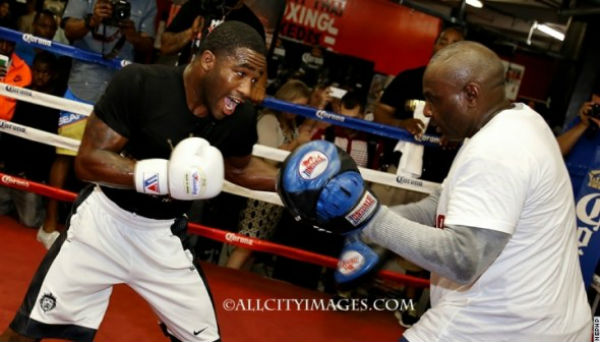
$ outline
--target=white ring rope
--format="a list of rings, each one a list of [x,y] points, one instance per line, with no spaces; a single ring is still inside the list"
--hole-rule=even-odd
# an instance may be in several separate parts
[[[94,107],[88,104],[59,97],[43,93],[20,87],[0,82],[0,95],[31,103],[64,111],[66,111],[82,115],[89,116]]]
[[[89,116],[93,109],[91,105],[7,84],[0,82],[0,95],[35,104],[82,115]],[[70,150],[77,151],[81,141],[64,137],[44,131],[3,120],[0,120],[0,131],[9,134],[41,143]],[[424,193],[431,193],[440,187],[438,183],[411,178],[398,176],[392,174],[360,167],[360,171],[365,180],[389,186]],[[265,191],[252,190],[226,181],[224,185],[224,191],[232,194],[255,199],[278,205],[283,205],[276,193]],[[266,146],[255,144],[253,148],[253,156],[261,157],[267,159],[277,161],[283,161],[290,152]]]

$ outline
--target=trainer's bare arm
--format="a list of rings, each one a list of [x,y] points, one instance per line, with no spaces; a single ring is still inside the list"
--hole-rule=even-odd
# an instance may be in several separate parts
[[[119,154],[129,140],[112,129],[92,113],[88,120],[83,138],[75,162],[75,171],[78,177],[82,180],[96,183],[110,187],[128,189],[134,189],[134,179],[135,161],[124,157]]]
[[[249,156],[237,157],[229,157],[225,159],[225,178],[234,183],[254,190],[271,191],[275,191],[275,185],[278,169],[258,158],[247,155]]]

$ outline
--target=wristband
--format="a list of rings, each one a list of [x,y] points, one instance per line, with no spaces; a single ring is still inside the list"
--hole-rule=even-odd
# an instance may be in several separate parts
[[[165,159],[146,159],[137,162],[135,166],[134,179],[136,191],[147,194],[154,195],[165,195],[169,193],[168,176],[168,161]]]

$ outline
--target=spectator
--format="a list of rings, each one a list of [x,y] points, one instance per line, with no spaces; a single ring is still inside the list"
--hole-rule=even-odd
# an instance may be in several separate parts
[[[152,0],[130,0],[131,7],[130,18],[116,20],[113,16],[113,5],[108,0],[70,0],[67,5],[61,23],[64,27],[66,36],[72,41],[74,46],[81,49],[101,53],[108,58],[120,58],[128,60],[134,60],[134,54],[147,55],[153,51],[154,19],[156,12],[156,2]],[[95,103],[104,91],[116,70],[97,64],[73,60],[65,98],[91,104]],[[57,156],[51,168],[50,185],[59,188],[63,187],[72,164],[76,152],[64,149],[57,148]],[[58,131],[59,135],[80,140],[84,132],[86,121],[86,116],[68,112],[61,112]],[[57,238],[58,209],[56,200],[50,200],[47,209],[47,215],[43,226],[40,230],[40,236],[52,235]]]
[[[37,14],[36,9],[36,0],[27,0],[26,7],[27,12],[19,17],[17,21],[18,26],[18,30],[23,33],[27,33],[32,34],[33,32],[33,24],[34,18]]]
[[[35,14],[32,26],[32,32],[35,36],[53,41],[58,26],[54,14],[47,10],[43,10]],[[35,54],[43,50],[36,48],[28,44],[20,42],[16,46],[16,53],[30,66],[32,67]]]
[[[10,28],[16,30],[17,30],[17,28],[13,15],[11,7],[11,3],[10,0],[0,0],[0,26]]]
[[[5,163],[4,172],[34,181],[45,183],[48,177],[50,166],[54,157],[54,148],[45,144],[6,134],[3,138],[3,145],[7,147],[1,150]],[[0,213],[4,215],[16,208],[19,220],[24,226],[37,228],[43,223],[44,213],[43,197],[32,192],[8,188],[0,187]],[[43,106],[33,104],[28,102],[18,101],[12,121],[19,124],[52,133],[56,133],[56,123],[58,119],[58,110]],[[57,95],[55,87],[56,75],[55,69],[56,59],[50,52],[40,52],[35,58],[33,66],[33,81],[28,88],[40,92]]]
[[[30,68],[15,52],[15,42],[0,39],[0,81],[1,81],[7,84],[22,87],[28,86],[31,82],[32,77]],[[0,96],[0,119],[5,120],[11,120],[13,116],[16,104],[16,100],[12,98]],[[16,29],[16,24],[12,23],[13,24],[7,28]],[[0,8],[5,5],[3,3]]]
[[[405,71],[398,74],[386,88],[380,100],[376,105],[374,113],[375,121],[405,129],[415,136],[425,133],[435,134],[436,130],[433,122],[425,129],[425,125],[421,120],[414,118],[412,108],[408,108],[407,103],[411,100],[423,100],[422,89],[422,82],[425,66]],[[423,167],[421,179],[437,182],[441,182],[446,175],[455,153],[447,151],[434,147],[425,147],[423,157]],[[453,43],[465,39],[462,31],[455,27],[449,27],[442,31],[436,40],[433,49],[433,55],[442,48]],[[386,141],[385,164],[398,165],[398,157],[394,155],[393,151],[396,141]],[[403,202],[410,201],[411,197],[398,201]],[[397,200],[391,200],[398,205]],[[382,200],[387,203],[386,199]]]
[[[265,110],[259,116],[257,124],[258,142],[259,144],[289,151],[310,140],[312,132],[299,130],[296,124],[297,115],[290,113],[284,113]],[[280,206],[253,199],[247,199],[245,208],[241,211],[240,220],[238,226],[240,234],[261,239],[270,239],[281,217],[283,210]],[[288,102],[300,105],[307,105],[311,92],[307,85],[298,80],[289,80],[275,94],[275,98]],[[227,261],[226,266],[237,269],[249,267],[249,260],[252,254],[250,249],[235,247]]]
[[[557,138],[562,153],[565,158],[573,186],[574,194],[578,194],[583,180],[589,168],[589,164],[594,158],[596,151],[600,145],[600,136],[598,127],[600,123],[600,80],[592,91],[591,99],[583,104],[580,108],[578,117],[573,120],[568,126],[569,128]]]
[[[265,39],[265,33],[264,27],[258,18],[244,2],[243,0],[223,0],[221,1],[188,1],[182,6],[173,20],[167,28],[161,37],[161,53],[165,55],[179,54],[179,59],[178,64],[183,65],[189,63],[197,47],[192,47],[192,44],[196,44],[201,40],[201,36],[205,35],[213,29],[219,22],[233,20],[243,22],[253,27]]]
[[[339,111],[339,100],[331,96],[331,84],[327,83],[319,83],[313,87],[309,101],[309,106],[313,107],[320,110],[325,110],[335,112]],[[306,118],[301,121],[300,130],[303,131],[307,131],[316,133],[322,131],[332,125],[325,121]]]
[[[339,126],[329,126],[324,130],[320,130],[314,137],[318,139],[324,139],[333,142],[339,147],[347,152],[354,160],[358,166],[372,168],[376,168],[378,163],[378,157],[382,150],[381,144],[370,138],[368,134],[360,131]],[[339,114],[345,115],[353,118],[364,119],[364,104],[359,97],[357,93],[352,91],[346,93],[342,98],[339,107]]]

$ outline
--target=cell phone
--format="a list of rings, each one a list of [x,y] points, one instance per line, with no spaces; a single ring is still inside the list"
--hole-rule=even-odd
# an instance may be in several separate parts
[[[8,56],[2,55],[0,53],[0,77],[4,77],[6,74],[8,70],[10,62],[10,58]]]
[[[330,96],[334,98],[341,99],[347,92],[347,90],[331,86],[329,88],[329,92]]]

